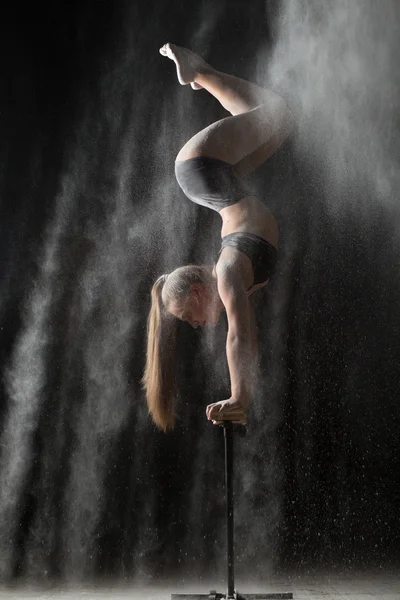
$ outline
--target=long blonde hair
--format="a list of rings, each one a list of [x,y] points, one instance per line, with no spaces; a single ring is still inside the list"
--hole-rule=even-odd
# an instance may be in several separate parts
[[[151,292],[151,306],[148,318],[147,331],[147,353],[145,371],[142,381],[146,394],[148,409],[155,424],[164,431],[174,428],[176,419],[176,383],[174,375],[177,319],[167,311],[168,305],[173,300],[178,300],[190,294],[190,285],[196,283],[208,286],[215,284],[209,267],[193,265],[188,265],[179,268],[171,273],[160,276],[153,285]]]

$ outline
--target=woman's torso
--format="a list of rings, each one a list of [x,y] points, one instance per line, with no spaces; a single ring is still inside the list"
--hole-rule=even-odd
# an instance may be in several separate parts
[[[259,236],[277,248],[279,244],[279,234],[277,222],[273,215],[262,203],[257,197],[252,195],[244,198],[238,202],[219,211],[220,216],[222,217],[223,223],[221,231],[221,238],[235,232],[243,232],[252,233]]]
[[[261,202],[257,197],[252,195],[244,198],[238,202],[219,211],[223,221],[221,232],[222,238],[236,232],[240,232],[253,234],[262,238],[277,249],[279,242],[279,234],[277,222],[273,215]],[[249,294],[266,285],[269,279],[254,285],[254,274],[253,265],[249,257],[239,250],[230,246],[222,249],[219,256],[218,263],[221,267],[221,262],[231,266],[234,264],[235,269],[239,269],[242,273],[244,283]]]

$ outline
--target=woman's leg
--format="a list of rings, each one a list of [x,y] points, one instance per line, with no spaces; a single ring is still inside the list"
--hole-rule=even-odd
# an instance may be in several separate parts
[[[217,71],[195,54],[188,50],[171,44],[166,44],[159,52],[175,61],[179,82],[184,85],[190,83],[196,89],[201,87],[211,93],[232,116],[212,124],[191,138],[180,151],[176,160],[183,161],[193,157],[204,156],[216,158],[234,165],[238,174],[243,175],[255,169],[274,153],[291,131],[292,127],[292,116],[283,99],[276,94],[237,77]]]

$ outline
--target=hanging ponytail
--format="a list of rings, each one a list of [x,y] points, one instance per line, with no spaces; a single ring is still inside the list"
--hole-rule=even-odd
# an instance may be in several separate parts
[[[176,330],[177,326],[176,319],[164,309],[161,294],[168,275],[163,275],[157,279],[152,288],[151,295],[151,307],[148,319],[147,332],[147,354],[145,370],[142,381],[146,394],[148,409],[155,424],[165,432],[174,428],[176,418],[175,403],[176,387],[174,373],[175,360]]]
[[[153,285],[151,293],[151,306],[148,319],[147,334],[147,354],[145,370],[142,381],[146,394],[148,409],[155,424],[164,431],[174,428],[176,417],[176,386],[174,373],[175,367],[175,361],[177,318],[168,312],[167,308],[172,299],[179,300],[189,295],[191,284],[196,283],[211,287],[216,285],[212,275],[212,268],[206,266],[188,265],[176,269],[168,275],[161,275]]]

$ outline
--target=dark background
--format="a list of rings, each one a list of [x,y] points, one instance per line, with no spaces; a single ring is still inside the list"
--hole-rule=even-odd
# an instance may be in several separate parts
[[[180,385],[178,427],[166,435],[157,431],[147,417],[141,381],[149,291],[156,276],[187,262],[211,262],[218,249],[218,217],[185,201],[173,177],[173,160],[181,144],[200,128],[225,114],[212,97],[177,85],[173,65],[158,54],[158,48],[168,40],[191,47],[219,68],[285,92],[299,122],[295,135],[252,179],[279,220],[282,239],[280,267],[272,284],[255,296],[260,337],[261,376],[250,412],[247,437],[237,444],[236,475],[238,575],[261,578],[272,570],[313,570],[384,569],[399,562],[399,471],[399,226],[397,196],[399,86],[389,69],[398,47],[374,25],[361,46],[351,40],[339,40],[344,55],[327,56],[335,86],[335,111],[327,79],[322,92],[301,74],[317,72],[320,48],[293,73],[279,44],[302,36],[279,18],[286,6],[276,2],[159,2],[87,1],[76,3],[46,2],[8,13],[1,23],[1,349],[1,459],[0,538],[2,579],[68,579],[197,577],[224,571],[223,433],[207,424],[204,406],[229,394],[224,354],[225,322],[214,332],[194,332],[180,325],[177,368]],[[341,68],[353,55],[371,68],[352,80],[351,111],[341,113],[348,90]],[[324,40],[327,11],[320,16],[313,3],[297,3],[317,41]],[[369,1],[348,23],[374,23],[374,4]],[[398,15],[388,10],[379,17],[395,31]],[[281,60],[287,76],[275,82]],[[371,64],[367,49],[384,61]],[[362,140],[371,140],[372,162]],[[326,38],[328,51],[336,47],[331,38]],[[382,97],[367,94],[379,87]]]

